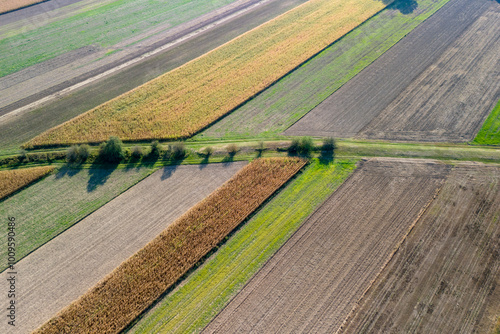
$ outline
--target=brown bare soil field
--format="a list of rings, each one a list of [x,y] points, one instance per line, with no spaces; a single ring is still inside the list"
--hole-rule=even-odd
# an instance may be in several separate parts
[[[359,137],[375,139],[395,140],[463,142],[473,140],[488,115],[500,98],[500,3],[495,3],[441,56],[439,60],[425,71],[415,80],[378,116],[360,132]]]
[[[213,321],[205,328],[204,333],[335,333],[390,258],[397,247],[441,186],[449,171],[449,166],[428,161],[415,161],[392,159],[373,159],[365,163],[315,212]]]
[[[457,166],[451,173],[437,198],[422,217],[362,301],[352,320],[348,322],[342,333],[492,333],[500,311],[500,167],[470,166]]]
[[[51,166],[45,166],[43,167],[37,167],[20,169],[0,171],[0,200],[5,197],[24,187],[46,175],[55,169]]]
[[[0,14],[8,12],[28,6],[41,2],[47,1],[49,0],[0,0]]]
[[[417,27],[398,43],[324,101],[283,133],[287,135],[309,135],[343,137],[354,137],[361,131],[386,108],[423,72],[437,61],[441,56],[460,36],[473,23],[494,3],[489,0],[451,0],[433,15]]]
[[[92,287],[125,260],[143,247],[191,207],[214,191],[246,164],[239,163],[181,166],[164,168],[156,172],[41,247],[20,261],[16,266],[22,280],[22,291],[15,302],[20,312],[15,332],[8,328],[6,322],[0,322],[0,333],[27,333],[37,328]],[[22,217],[16,217],[18,221],[22,222]],[[6,294],[2,301],[7,302]]]
[[[306,164],[306,160],[295,158],[270,158],[255,160],[245,167],[226,183],[183,215],[146,246],[124,262],[92,289],[36,331],[36,333],[117,333],[122,330],[214,247],[230,232],[241,223],[269,197],[284,184]]]

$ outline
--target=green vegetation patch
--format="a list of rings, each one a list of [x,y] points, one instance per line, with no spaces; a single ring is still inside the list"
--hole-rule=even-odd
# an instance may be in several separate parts
[[[16,221],[16,260],[18,261],[25,256],[79,221],[151,173],[152,168],[144,168],[118,169],[101,169],[97,168],[85,169],[62,169],[58,172],[29,187],[0,203],[0,217],[14,217]],[[7,248],[3,247],[0,251],[0,270],[5,270],[7,263]],[[6,241],[7,228],[2,231],[1,237]]]
[[[342,160],[327,164],[315,160],[301,175],[290,184],[249,221],[200,268],[192,273],[181,286],[166,296],[133,327],[128,332],[141,333],[161,332],[166,333],[187,333],[198,332],[210,321],[281,246],[288,240],[291,235],[314,210],[343,183],[355,168],[355,160]]]
[[[91,9],[28,31],[22,30],[0,41],[0,77],[13,73],[25,68],[74,50],[87,46],[96,45],[105,48],[109,47],[128,38],[139,35],[156,26],[167,23],[172,27],[188,21],[223,6],[234,2],[234,0],[217,0],[205,1],[181,0],[160,1],[142,0],[119,0]]]
[[[483,145],[500,145],[500,100],[492,111],[484,123],[473,142],[473,143]]]
[[[195,137],[196,139],[215,138],[238,138],[259,136],[268,137],[281,133],[324,100],[389,49],[421,23],[450,0],[419,0],[417,8],[411,13],[407,14],[404,6],[405,2],[400,0],[370,19],[297,69],[289,74],[223,119]]]

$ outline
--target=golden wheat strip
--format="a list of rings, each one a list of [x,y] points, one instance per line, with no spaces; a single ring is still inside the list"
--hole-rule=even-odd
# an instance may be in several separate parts
[[[0,171],[0,199],[5,197],[26,186],[51,172],[55,168],[52,166],[45,166],[41,167],[38,167],[19,169]]]
[[[202,201],[193,207],[142,249],[124,262],[92,289],[38,329],[35,333],[118,333],[132,321],[146,308],[163,293],[236,227],[241,223],[270,196],[305,165],[307,161],[297,158],[271,158],[255,160],[240,171],[231,179]]]
[[[173,139],[189,137],[226,114],[277,80],[376,13],[384,8],[387,4],[379,0],[311,0],[306,3],[248,32],[218,48],[121,96],[107,102],[59,126],[49,130],[27,143],[25,147],[104,141],[114,134],[124,140]]]

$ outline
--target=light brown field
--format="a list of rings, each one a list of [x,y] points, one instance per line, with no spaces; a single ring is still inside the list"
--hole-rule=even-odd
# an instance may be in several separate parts
[[[3,13],[11,11],[28,6],[34,4],[42,2],[48,0],[0,0],[0,14]]]
[[[44,133],[30,141],[27,146],[37,146],[86,142],[102,142],[112,135],[118,136],[123,140],[172,139],[188,137],[215,121],[274,82],[300,64],[385,7],[386,3],[376,0],[312,0],[266,23],[220,47],[134,90],[95,108],[88,112]]]
[[[36,333],[118,333],[173,284],[269,197],[305,165],[306,161],[296,158],[257,159],[240,171],[226,183],[183,215],[146,246],[124,262],[92,289],[40,328]]]
[[[51,166],[45,166],[43,167],[38,167],[18,169],[10,170],[0,171],[0,199],[5,197],[26,186],[51,172],[55,168]]]
[[[394,250],[403,239],[441,186],[449,170],[448,166],[427,161],[404,161],[393,159],[375,159],[364,163],[302,226],[213,321],[205,328],[204,333],[335,333],[392,255]]]
[[[450,174],[439,195],[419,221],[408,237],[362,301],[352,320],[347,323],[344,333],[492,333],[500,311],[500,168],[477,166],[458,166]]]

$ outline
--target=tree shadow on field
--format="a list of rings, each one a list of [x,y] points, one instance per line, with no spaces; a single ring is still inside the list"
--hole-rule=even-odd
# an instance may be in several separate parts
[[[393,2],[391,1],[393,0],[383,0],[381,1],[385,4],[390,4],[388,8],[388,9],[392,9],[400,11],[401,14],[406,15],[413,13],[418,7],[418,4],[416,0],[397,0]]]
[[[319,159],[320,164],[325,165],[331,164],[334,160],[334,152],[332,151],[321,151],[320,155],[318,159]]]
[[[88,171],[90,177],[87,186],[87,192],[92,192],[96,190],[100,186],[104,185],[107,181],[112,173],[117,169],[118,163],[114,164],[107,164],[103,165],[97,164],[93,164]]]
[[[171,177],[175,172],[179,166],[178,164],[174,164],[176,165],[172,165],[164,167],[163,168],[163,173],[161,177],[161,179],[162,181]]]
[[[56,173],[55,177],[56,179],[60,179],[66,176],[72,177],[79,173],[82,169],[83,168],[79,168],[72,164],[67,163]]]

